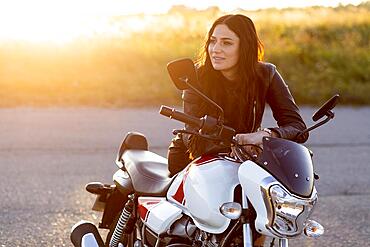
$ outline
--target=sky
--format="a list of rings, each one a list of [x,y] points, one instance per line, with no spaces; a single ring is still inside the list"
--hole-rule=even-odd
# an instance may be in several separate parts
[[[213,1],[199,0],[93,0],[0,0],[0,40],[52,41],[64,43],[77,37],[92,35],[93,33],[112,32],[109,27],[100,20],[107,17],[142,13],[147,14],[156,14],[165,13],[174,5],[183,5],[197,9],[205,9],[211,6],[216,6],[226,12],[241,8],[247,10],[253,10],[272,7],[278,8],[293,7],[303,7],[315,5],[328,6],[338,6],[338,4],[352,4],[357,5],[363,1],[359,0],[280,0],[276,1],[258,0],[217,0]]]
[[[345,4],[351,3],[356,5],[362,2],[357,0],[347,0],[343,1],[337,0],[279,0],[275,1],[269,0],[230,0],[228,1],[222,0],[206,1],[198,0],[172,0],[167,1],[159,1],[163,3],[163,8],[176,4],[180,4],[184,5],[198,9],[204,9],[210,6],[216,6],[220,7],[223,11],[231,11],[240,8],[248,10],[254,10],[264,8],[274,7],[278,8],[293,7],[303,7],[315,5],[328,6],[336,6],[340,3]]]
[[[276,1],[266,0],[215,0],[213,1],[201,0],[119,0],[0,0],[0,16],[18,15],[18,13],[23,13],[34,14],[47,12],[52,13],[56,12],[77,13],[105,15],[132,14],[143,13],[148,14],[165,13],[174,5],[184,5],[198,9],[204,9],[210,6],[217,6],[226,11],[231,11],[238,8],[250,10],[272,7],[280,8],[291,7],[303,7],[315,5],[328,6],[337,6],[339,3],[344,4],[352,4],[356,5],[362,2],[361,0],[280,0]]]

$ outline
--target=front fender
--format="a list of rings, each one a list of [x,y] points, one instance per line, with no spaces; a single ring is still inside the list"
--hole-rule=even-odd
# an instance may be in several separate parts
[[[70,237],[71,241],[75,247],[104,247],[104,244],[102,239],[95,225],[90,222],[84,221],[80,221],[73,226],[72,229]]]
[[[238,175],[241,185],[246,196],[249,200],[254,208],[257,214],[255,222],[255,226],[257,231],[262,234],[274,237],[266,227],[271,223],[272,219],[272,215],[271,208],[269,208],[270,203],[267,198],[264,189],[265,188],[277,183],[279,182],[270,174],[262,168],[257,164],[249,160],[242,163],[238,171]]]

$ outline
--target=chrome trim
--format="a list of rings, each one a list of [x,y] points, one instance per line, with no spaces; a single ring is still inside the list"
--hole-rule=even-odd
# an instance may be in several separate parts
[[[252,131],[253,133],[255,128],[256,122],[256,102],[254,99],[253,106],[253,122],[252,127]]]
[[[265,187],[269,187],[274,184],[278,182],[277,181],[273,176],[271,176],[264,178],[261,182],[261,186]]]
[[[272,226],[272,225],[274,218],[274,212],[272,202],[270,195],[269,190],[271,186],[278,183],[274,177],[270,176],[265,178],[261,181],[260,188],[261,192],[263,196],[265,207],[266,205],[266,209],[268,221],[268,226]]]
[[[288,247],[288,239],[284,239],[286,238],[282,239],[279,239],[279,247]]]

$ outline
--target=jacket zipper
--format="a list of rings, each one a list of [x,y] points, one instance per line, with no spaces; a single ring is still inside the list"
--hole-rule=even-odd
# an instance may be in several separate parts
[[[254,132],[256,117],[256,101],[254,101],[253,104],[253,119],[252,132]]]

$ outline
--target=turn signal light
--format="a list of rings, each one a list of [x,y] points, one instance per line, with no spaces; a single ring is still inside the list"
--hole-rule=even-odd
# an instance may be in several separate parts
[[[304,230],[304,234],[309,237],[317,238],[323,235],[324,233],[324,227],[320,224],[317,222],[313,220],[307,220]]]
[[[228,202],[221,205],[220,210],[221,214],[230,219],[232,219],[234,220],[239,218],[242,212],[242,208],[240,204],[236,202]]]

